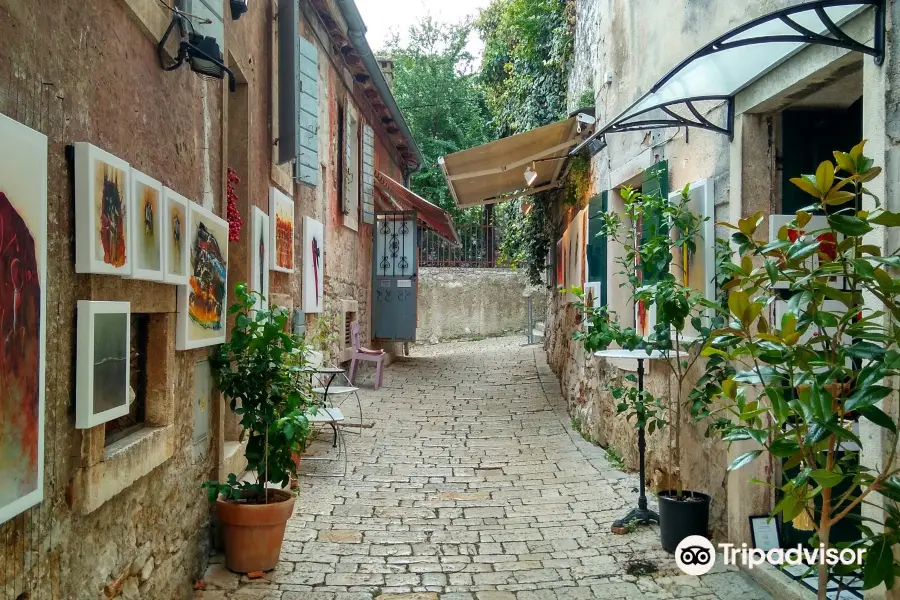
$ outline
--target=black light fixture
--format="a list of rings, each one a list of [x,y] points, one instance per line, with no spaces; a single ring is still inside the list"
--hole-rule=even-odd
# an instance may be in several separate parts
[[[238,20],[242,15],[248,11],[248,0],[230,0],[230,4],[232,17],[233,20]]]
[[[190,20],[176,13],[173,18],[158,45],[158,54],[161,68],[169,72],[177,69],[186,61],[193,71],[202,77],[222,80],[227,73],[229,80],[229,91],[234,92],[236,88],[236,81],[233,72],[225,66],[220,48],[215,38],[210,36],[204,36],[195,32]],[[164,47],[176,24],[179,28],[182,38],[177,54],[173,63],[167,65]],[[185,23],[191,28],[189,32],[185,30]]]

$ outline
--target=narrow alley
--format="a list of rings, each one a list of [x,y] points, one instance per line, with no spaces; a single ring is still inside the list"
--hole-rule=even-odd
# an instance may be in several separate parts
[[[365,421],[375,423],[360,436],[345,434],[350,448],[349,472],[345,479],[302,477],[299,499],[286,536],[278,569],[255,581],[226,571],[219,557],[206,573],[206,591],[196,593],[196,600],[364,600],[378,597],[399,600],[518,600],[599,598],[608,599],[769,599],[740,572],[718,568],[701,579],[680,574],[672,557],[659,548],[658,529],[639,529],[623,537],[610,533],[610,523],[636,501],[637,475],[621,473],[609,465],[603,450],[583,440],[571,427],[557,381],[538,346],[521,347],[522,336],[412,347],[412,356],[396,363],[387,370],[385,386],[376,393],[368,379],[362,398]],[[651,574],[628,575],[649,561],[658,570]]]

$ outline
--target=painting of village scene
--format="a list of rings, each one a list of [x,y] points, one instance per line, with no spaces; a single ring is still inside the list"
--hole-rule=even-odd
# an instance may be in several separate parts
[[[0,396],[0,470],[3,474],[3,483],[0,487],[0,524],[43,500],[45,334],[47,225],[47,166],[48,142],[45,136],[4,116],[0,116],[0,183],[0,333],[0,379],[3,383],[3,392]]]
[[[270,210],[271,232],[273,251],[272,268],[277,271],[286,272],[292,272],[294,268],[294,204],[290,198],[275,188],[270,189]]]
[[[198,205],[191,203],[188,217],[188,227],[190,250],[189,275],[188,286],[179,287],[176,347],[183,350],[224,343],[227,311],[228,223]]]

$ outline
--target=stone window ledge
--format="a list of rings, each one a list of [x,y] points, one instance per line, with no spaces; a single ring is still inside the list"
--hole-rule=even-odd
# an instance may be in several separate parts
[[[91,466],[79,469],[74,479],[72,493],[74,508],[82,514],[90,513],[162,464],[174,455],[175,445],[175,434],[173,424],[163,427],[146,427],[105,448],[103,460]]]

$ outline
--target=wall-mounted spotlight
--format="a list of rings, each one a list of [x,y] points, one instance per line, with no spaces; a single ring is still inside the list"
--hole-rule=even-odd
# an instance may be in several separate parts
[[[202,77],[211,78],[222,80],[227,73],[229,80],[229,90],[234,93],[236,87],[236,81],[233,72],[225,66],[220,48],[215,38],[198,34],[194,30],[190,20],[176,12],[158,46],[158,54],[161,68],[167,71],[177,70],[183,63],[187,62],[192,70]],[[176,24],[181,34],[181,39],[175,61],[167,66],[164,47]],[[185,23],[190,30],[186,30]]]
[[[534,163],[527,167],[524,173],[524,178],[526,183],[528,187],[532,187],[537,180],[538,174],[534,167]]]
[[[248,11],[248,0],[230,0],[230,4],[232,17],[233,20],[238,20],[242,15]]]

